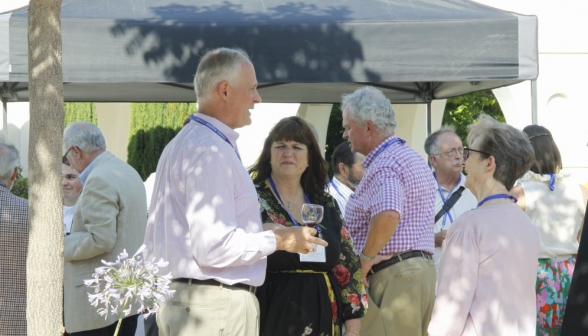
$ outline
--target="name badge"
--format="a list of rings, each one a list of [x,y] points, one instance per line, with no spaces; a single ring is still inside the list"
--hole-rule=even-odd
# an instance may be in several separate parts
[[[316,251],[312,253],[305,254],[299,253],[301,262],[326,262],[326,250],[324,246],[321,246],[317,245],[316,247]]]

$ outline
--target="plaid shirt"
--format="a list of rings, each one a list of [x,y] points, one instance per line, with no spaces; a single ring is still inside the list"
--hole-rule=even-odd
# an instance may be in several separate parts
[[[13,194],[2,184],[0,184],[0,335],[26,335],[26,265],[28,242],[29,223],[28,210],[28,201]]]
[[[364,162],[366,172],[355,192],[348,202],[345,217],[347,226],[358,249],[362,250],[365,246],[369,225],[372,218],[384,211],[392,210],[400,213],[400,219],[398,227],[392,238],[382,249],[378,254],[387,255],[394,254],[409,250],[420,250],[434,254],[434,214],[436,183],[432,173],[424,159],[407,145],[401,142],[396,142],[386,147],[389,142],[395,142],[397,138],[393,136],[386,139],[369,153]]]

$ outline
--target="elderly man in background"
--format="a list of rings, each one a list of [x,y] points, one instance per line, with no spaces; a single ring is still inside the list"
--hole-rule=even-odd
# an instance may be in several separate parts
[[[221,335],[248,336],[259,335],[259,305],[255,295],[256,287],[264,282],[268,255],[278,250],[301,253],[308,253],[316,248],[312,244],[327,245],[322,239],[315,237],[316,230],[308,227],[282,227],[275,225],[272,230],[263,231],[257,194],[252,181],[241,161],[236,143],[238,134],[234,129],[249,125],[251,121],[250,109],[260,102],[255,71],[246,53],[238,49],[221,48],[206,52],[199,65],[194,80],[199,110],[165,148],[158,163],[145,240],[147,258],[163,258],[170,261],[169,269],[174,277],[171,288],[177,292],[170,301],[164,303],[156,316],[160,335]]]
[[[13,145],[0,142],[0,335],[27,335],[26,306],[26,263],[28,247],[29,228],[28,201],[13,194],[10,191],[17,177],[19,169],[19,153]]]
[[[345,215],[346,206],[349,198],[353,193],[365,173],[365,169],[363,163],[365,156],[360,153],[352,153],[349,142],[343,142],[334,149],[332,156],[332,161],[333,177],[328,186],[328,191],[334,198],[336,200],[342,214]]]
[[[460,215],[469,210],[476,208],[477,204],[477,200],[470,190],[465,187],[466,178],[462,171],[463,151],[463,146],[461,141],[455,132],[454,128],[446,126],[433,133],[425,140],[424,149],[434,170],[434,176],[437,182],[437,189],[435,205],[436,218],[435,225],[435,249],[434,258],[437,274],[439,270],[439,262],[442,250],[442,244],[445,238],[447,231],[451,225]]]
[[[77,203],[70,234],[64,240],[65,277],[64,286],[64,314],[66,331],[71,335],[113,335],[116,327],[118,316],[110,314],[105,317],[99,315],[94,307],[88,303],[88,289],[82,280],[90,278],[96,267],[103,266],[101,260],[114,261],[125,248],[131,255],[141,246],[145,232],[146,218],[145,190],[142,180],[136,170],[107,151],[104,137],[98,127],[90,123],[77,122],[69,125],[64,131],[63,144],[66,158],[73,169],[80,173],[79,178],[84,186]],[[137,322],[137,314],[123,319],[118,335],[134,335]]]
[[[405,141],[393,135],[396,126],[395,115],[390,102],[380,91],[372,87],[363,87],[344,97],[342,103],[344,136],[350,143],[352,151],[366,155],[364,163],[366,170],[365,175],[347,204],[345,218],[353,239],[361,253],[362,275],[369,294],[369,309],[362,323],[361,336],[403,335],[418,336],[426,334],[434,303],[435,289],[435,267],[432,258],[434,251],[434,221],[435,181],[427,164],[419,154],[406,145]]]

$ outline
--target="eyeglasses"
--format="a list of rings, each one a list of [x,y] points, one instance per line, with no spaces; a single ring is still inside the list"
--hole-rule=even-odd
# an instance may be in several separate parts
[[[68,153],[70,152],[73,146],[69,148],[63,156],[62,159],[62,163],[68,165],[69,165],[69,160],[67,158]]]
[[[454,148],[448,151],[439,153],[437,154],[431,154],[434,156],[440,155],[442,154],[446,156],[451,158],[456,156],[458,154],[456,153],[463,154],[464,150],[463,146],[458,148]]]
[[[465,147],[467,148],[463,148],[463,160],[466,161],[469,157],[471,153],[469,152],[475,152],[487,155],[488,156],[492,156],[492,155],[486,152],[469,148]]]

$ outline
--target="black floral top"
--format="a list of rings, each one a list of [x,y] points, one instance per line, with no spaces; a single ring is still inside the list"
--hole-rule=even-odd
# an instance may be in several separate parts
[[[320,224],[322,237],[330,244],[326,248],[326,263],[300,262],[299,254],[282,251],[278,251],[268,257],[267,275],[264,283],[257,291],[261,313],[261,335],[267,336],[288,335],[341,335],[341,324],[348,319],[360,318],[364,316],[367,308],[367,297],[361,278],[360,260],[336,202],[330,195],[325,194],[326,203],[321,204],[324,208],[324,218]],[[295,226],[287,212],[273,195],[267,182],[256,185],[261,207],[263,223],[273,222],[286,226]]]

